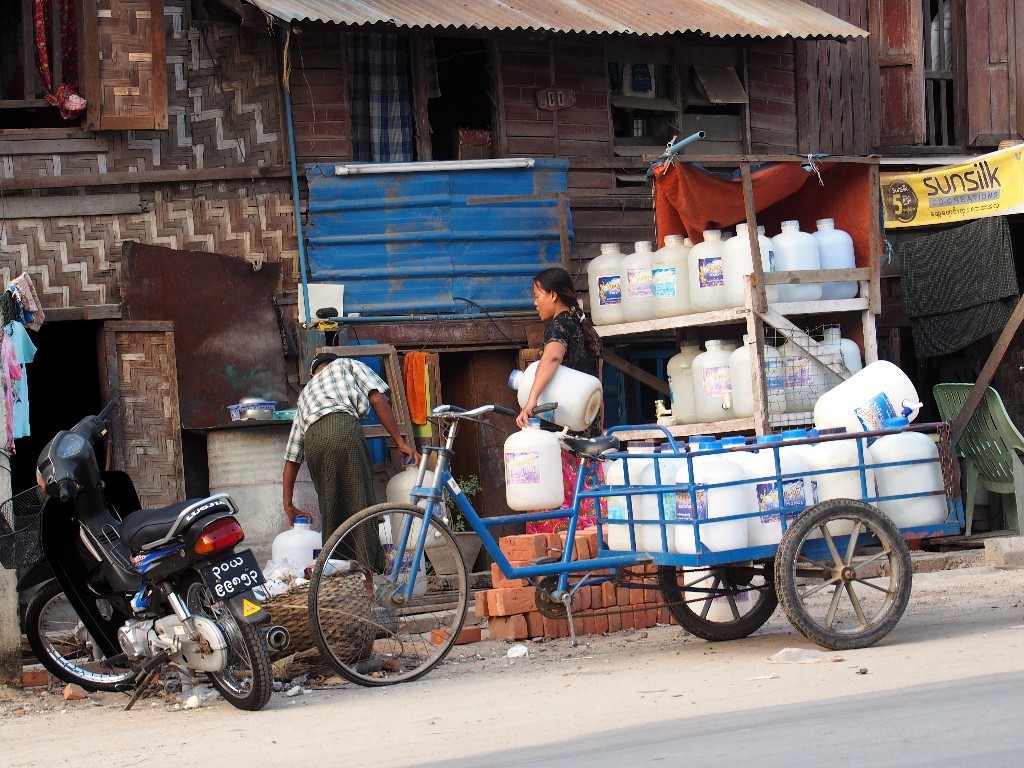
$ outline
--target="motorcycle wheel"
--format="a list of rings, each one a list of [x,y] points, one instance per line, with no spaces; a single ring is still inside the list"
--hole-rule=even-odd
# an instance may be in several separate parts
[[[28,602],[25,619],[25,633],[34,654],[39,661],[51,674],[65,682],[76,684],[89,691],[122,691],[129,687],[137,671],[125,665],[111,666],[104,665],[92,640],[58,582],[52,579],[42,586]]]
[[[254,711],[261,709],[271,697],[273,680],[269,650],[259,631],[252,625],[237,621],[226,604],[215,599],[206,585],[198,576],[188,582],[185,588],[187,606],[193,614],[206,616],[216,622],[227,640],[229,656],[227,668],[220,672],[206,673],[214,686],[230,704],[241,710]]]

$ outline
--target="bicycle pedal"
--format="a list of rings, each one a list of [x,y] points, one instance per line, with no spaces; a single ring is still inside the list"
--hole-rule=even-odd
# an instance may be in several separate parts
[[[536,558],[531,561],[532,565],[537,565],[550,564],[559,562],[561,558],[557,556],[546,556],[544,557]]]

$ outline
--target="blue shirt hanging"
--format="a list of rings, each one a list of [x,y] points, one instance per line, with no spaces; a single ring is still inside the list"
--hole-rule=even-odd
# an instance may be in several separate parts
[[[22,378],[13,382],[13,435],[15,439],[30,435],[29,402],[27,379],[26,364],[31,362],[34,358],[37,348],[31,340],[23,324],[19,322],[11,322],[6,325],[4,330],[12,340],[22,371]]]

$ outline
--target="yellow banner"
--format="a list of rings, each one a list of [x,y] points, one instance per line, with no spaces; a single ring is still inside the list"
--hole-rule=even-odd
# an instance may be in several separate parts
[[[884,173],[880,175],[885,229],[941,224],[1024,212],[1024,144],[976,157],[970,163],[930,169],[919,173]]]

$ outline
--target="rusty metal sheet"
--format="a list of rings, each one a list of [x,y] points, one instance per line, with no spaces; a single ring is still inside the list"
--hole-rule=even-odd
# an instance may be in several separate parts
[[[845,39],[868,36],[866,31],[799,0],[668,0],[658,3],[638,3],[628,0],[508,0],[378,0],[370,4],[360,0],[249,0],[267,13],[285,20],[315,20],[355,25],[386,24],[401,28],[435,28],[495,30],[537,30],[561,32],[655,35],[690,32],[716,37],[795,38],[820,38]]]
[[[173,321],[177,369],[180,417],[184,428],[211,427],[231,420],[226,407],[249,395],[277,401],[280,408],[295,398],[288,392],[281,341],[271,298],[279,289],[282,268],[279,263],[266,263],[256,272],[246,260],[212,253],[184,251],[126,242],[122,259],[122,308],[125,321]]]

